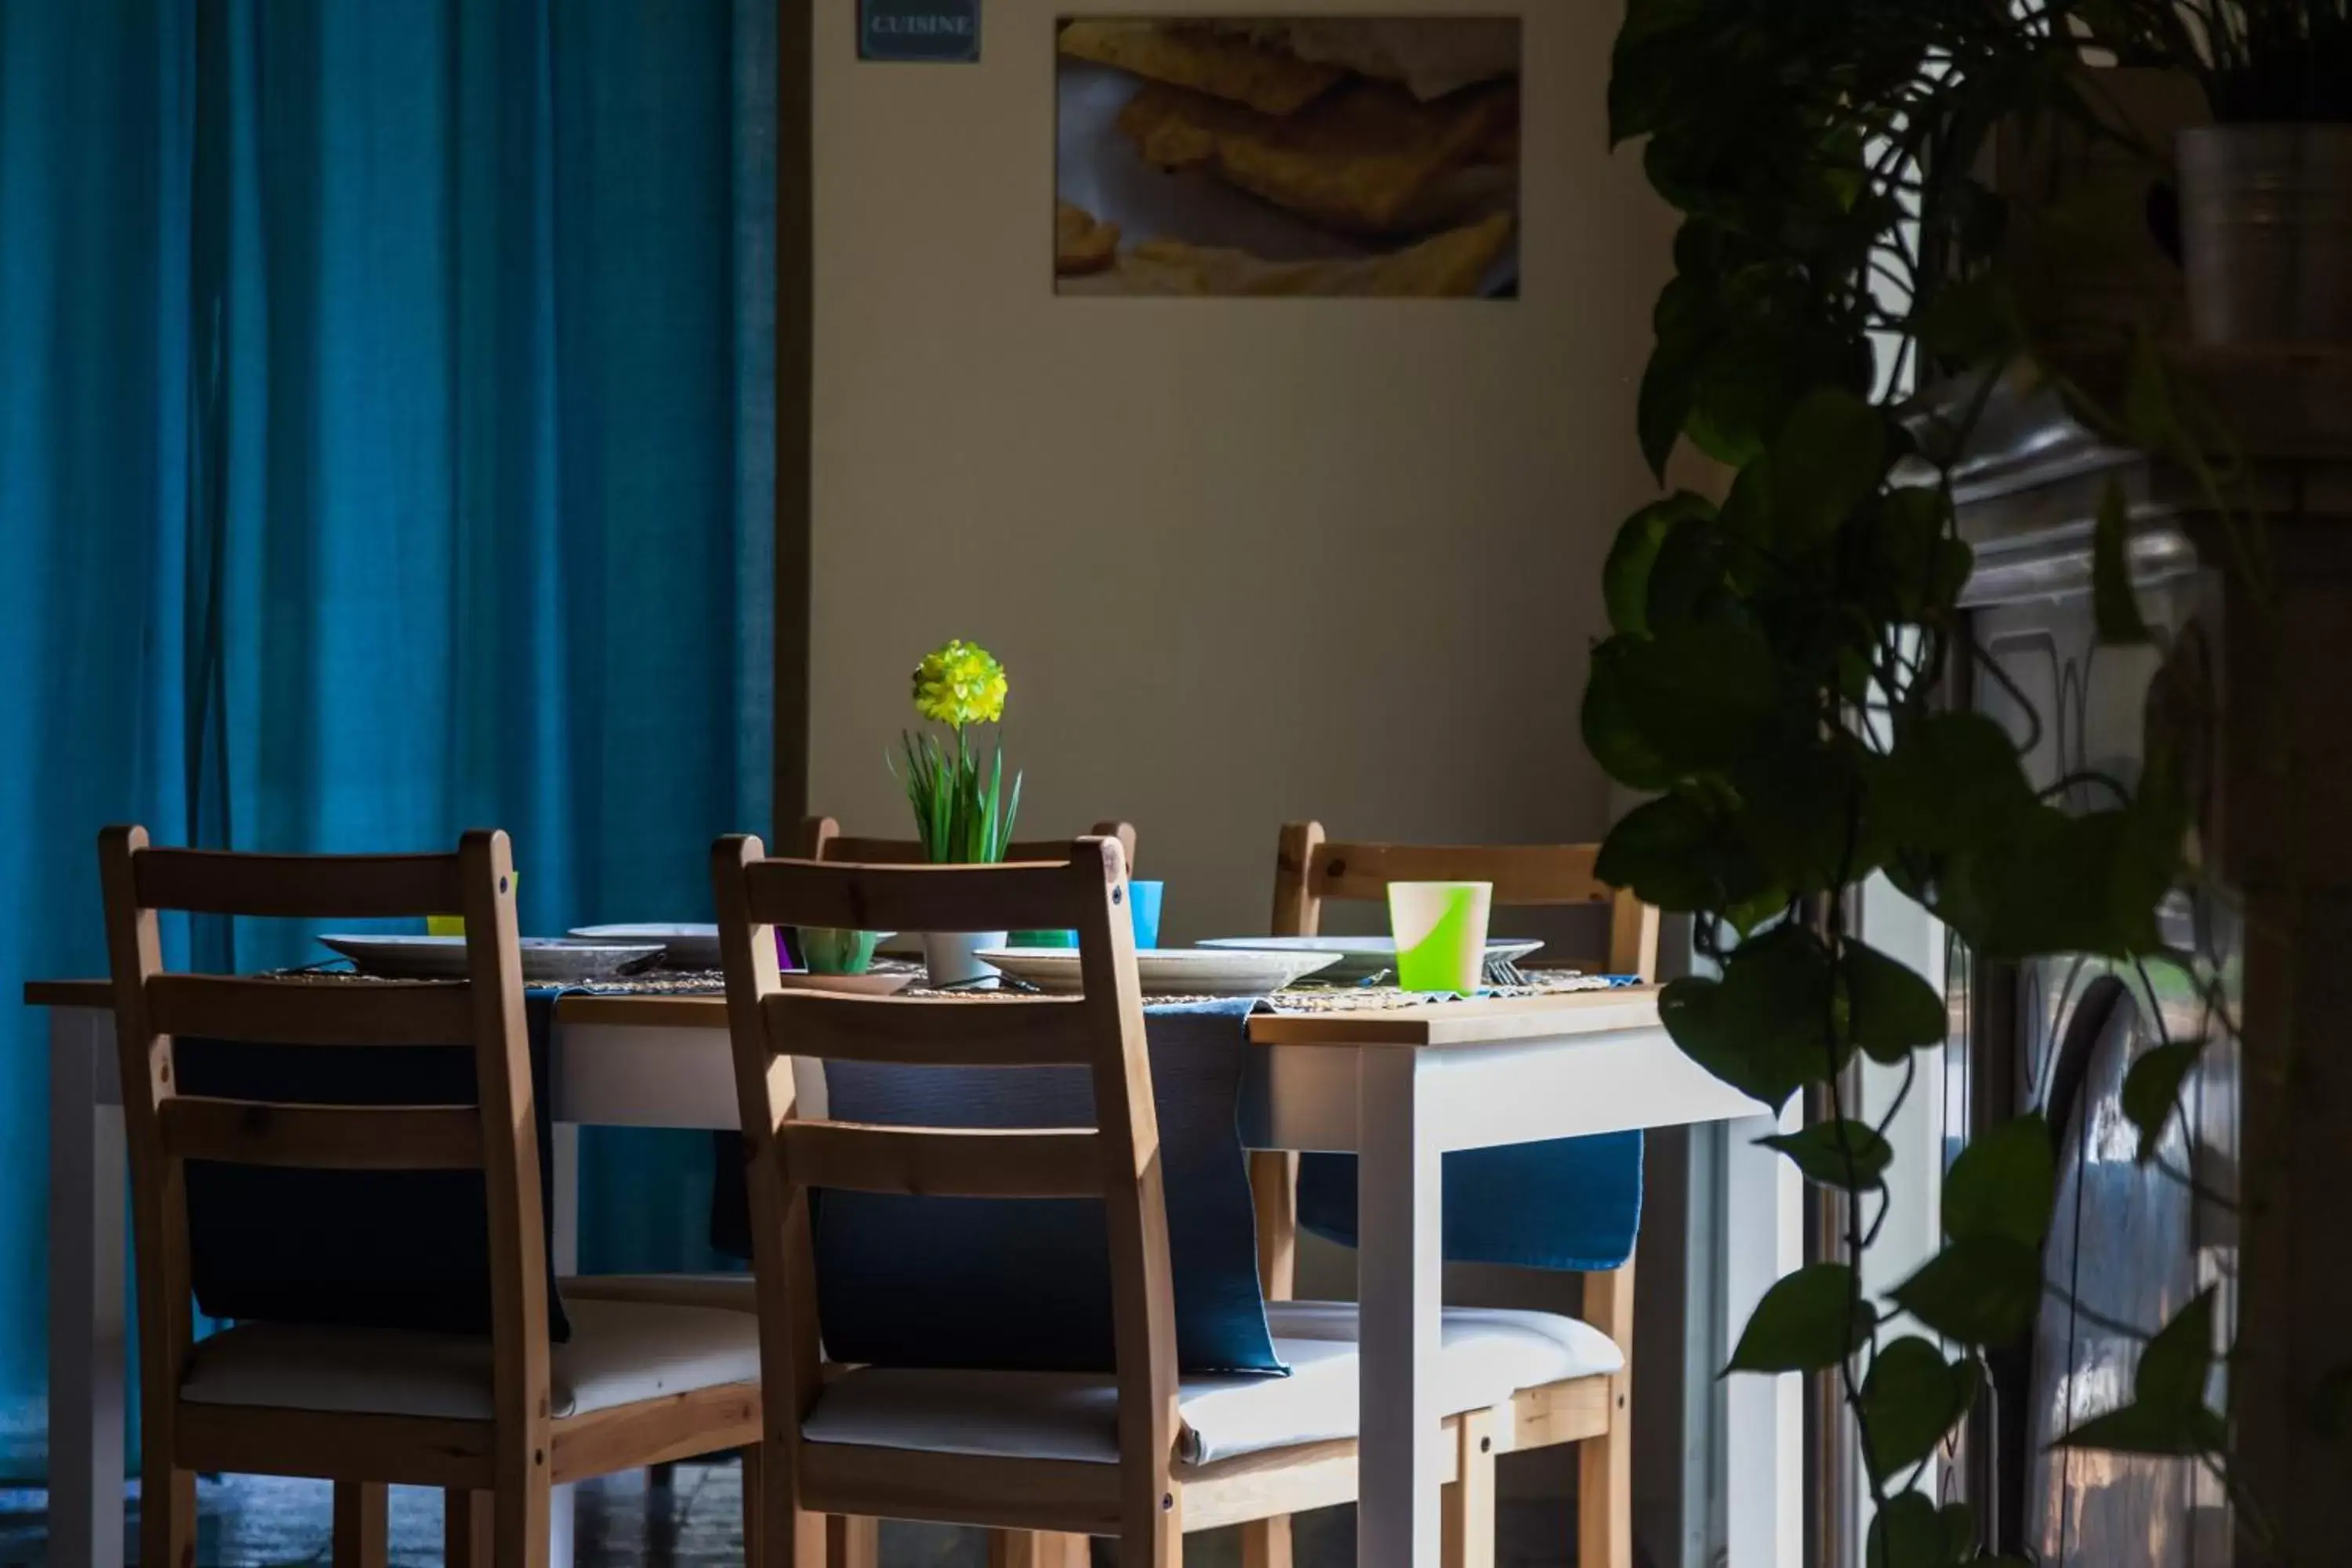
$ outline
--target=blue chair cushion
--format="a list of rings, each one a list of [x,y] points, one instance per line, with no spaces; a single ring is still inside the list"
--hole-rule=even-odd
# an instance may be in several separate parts
[[[1638,1230],[1642,1199],[1643,1134],[1637,1131],[1534,1143],[1448,1152],[1443,1165],[1444,1254],[1446,1259],[1572,1271],[1598,1271],[1617,1268],[1632,1257]],[[1318,1235],[1353,1247],[1358,1240],[1356,1160],[1351,1154],[1307,1154],[1301,1161],[1297,1196],[1300,1226]]]
[[[1093,1201],[964,1199],[833,1192],[817,1193],[814,1224],[820,1321],[828,1358],[880,1366],[1105,1373],[1114,1368],[1109,1267],[1101,1204]],[[1168,1215],[1180,1365],[1185,1373],[1283,1371],[1267,1323],[1256,1267],[1255,1216],[1237,1121],[1250,1000],[1149,1008],[1147,1027]],[[1093,1094],[1083,1068],[908,1068],[832,1061],[825,1071],[830,1116],[873,1124],[987,1127],[1094,1125]]]
[[[470,1171],[375,1172],[285,1169],[189,1162],[185,1178],[193,1285],[200,1310],[218,1319],[475,1334],[490,1331],[488,1213],[483,1175]],[[182,1038],[174,1044],[180,1091],[192,1095],[337,1105],[478,1104],[474,1047],[317,1047]],[[529,991],[526,999],[540,1150],[542,1221],[552,1226],[547,1048],[557,990]],[[547,1293],[551,1340],[567,1342],[570,1326],[555,1288],[551,1231]]]

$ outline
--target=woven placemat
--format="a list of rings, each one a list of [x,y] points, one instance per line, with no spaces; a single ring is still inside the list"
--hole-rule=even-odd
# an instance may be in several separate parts
[[[1317,986],[1294,986],[1261,998],[1260,1006],[1280,1013],[1324,1013],[1402,1009],[1453,998],[1405,991],[1393,985]],[[658,970],[584,983],[577,988],[597,995],[723,995],[725,980],[721,971]],[[1546,971],[1529,974],[1523,984],[1482,988],[1476,999],[1522,999],[1619,988],[1622,983],[1611,977],[1571,971]],[[346,969],[313,967],[267,972],[271,978],[348,984],[451,984],[438,981],[384,980]],[[911,998],[947,998],[982,1002],[1022,999],[1038,993],[1013,989],[942,991],[914,984],[897,994]],[[1205,994],[1155,994],[1145,997],[1149,1006],[1196,1004],[1233,999]],[[920,964],[886,960],[875,963],[872,972],[920,975]]]

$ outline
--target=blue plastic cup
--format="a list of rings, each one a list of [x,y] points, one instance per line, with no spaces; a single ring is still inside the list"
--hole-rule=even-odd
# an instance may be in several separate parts
[[[1158,947],[1165,881],[1151,880],[1129,882],[1129,905],[1133,922],[1135,945],[1139,950],[1150,950]]]

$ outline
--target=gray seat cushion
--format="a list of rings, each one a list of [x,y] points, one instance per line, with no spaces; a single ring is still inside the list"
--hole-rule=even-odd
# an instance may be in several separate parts
[[[982,1456],[1112,1463],[1118,1459],[1116,1383],[1095,1374],[860,1368],[828,1384],[803,1427],[807,1441]],[[1273,1448],[1355,1436],[1358,1427],[1357,1309],[1349,1303],[1280,1302],[1267,1304],[1278,1352],[1293,1369],[1289,1375],[1227,1374],[1186,1377],[1180,1384],[1180,1459],[1201,1465]],[[1577,1320],[1539,1312],[1453,1308],[1445,1310],[1439,1378],[1446,1415],[1498,1405],[1519,1390],[1622,1369],[1622,1355],[1606,1335]]]
[[[181,1393],[188,1403],[480,1420],[492,1419],[492,1349],[487,1337],[320,1326],[250,1323],[227,1330],[194,1346]],[[756,1316],[732,1310],[649,1302],[574,1300],[566,1302],[573,1331],[570,1342],[551,1347],[551,1415],[561,1418],[706,1387],[759,1381],[760,1364]]]

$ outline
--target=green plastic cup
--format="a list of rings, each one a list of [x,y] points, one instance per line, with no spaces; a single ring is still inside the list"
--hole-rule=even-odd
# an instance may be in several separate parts
[[[1388,887],[1391,926],[1396,944],[1399,984],[1403,991],[1474,995],[1482,985],[1493,884],[1485,882],[1395,882]]]

